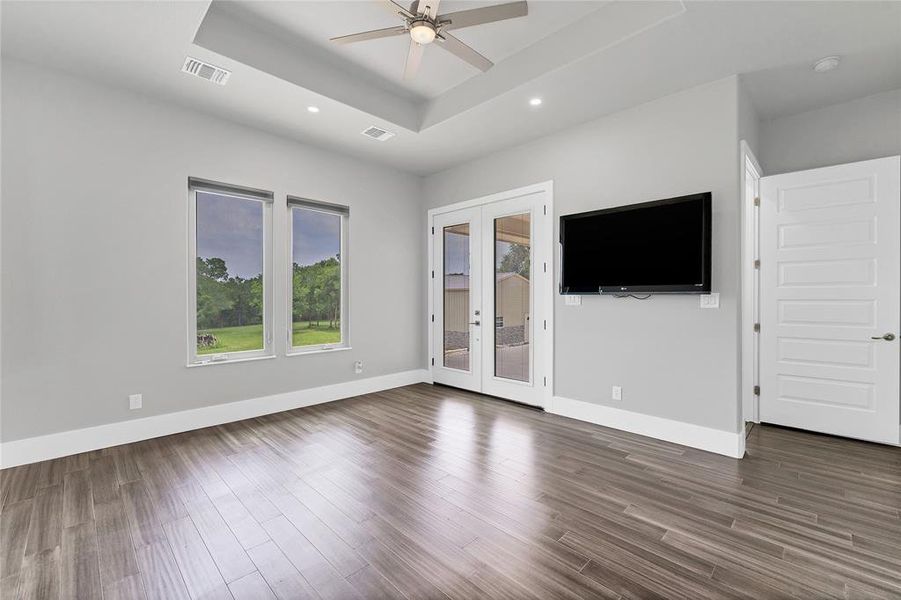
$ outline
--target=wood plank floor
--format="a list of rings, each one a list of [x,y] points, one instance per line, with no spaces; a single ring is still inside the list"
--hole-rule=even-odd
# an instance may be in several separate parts
[[[746,459],[739,461],[567,419],[440,386],[415,386],[5,470],[0,478],[2,537],[0,541],[0,597],[5,598],[340,598],[517,598],[901,598],[901,450],[764,426],[752,429]]]

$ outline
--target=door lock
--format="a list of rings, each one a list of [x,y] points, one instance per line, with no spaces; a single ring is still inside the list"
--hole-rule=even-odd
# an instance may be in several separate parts
[[[895,334],[891,333],[887,333],[881,336],[872,336],[871,339],[875,340],[879,340],[892,341],[896,338]]]

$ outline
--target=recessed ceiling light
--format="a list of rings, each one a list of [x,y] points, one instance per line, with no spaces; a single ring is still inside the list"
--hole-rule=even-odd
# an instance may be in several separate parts
[[[529,100],[529,104],[532,106],[538,106],[542,104],[542,99],[537,97]]]
[[[308,112],[313,113],[319,113],[320,111],[320,109],[318,107],[314,106],[308,106],[307,108]]]
[[[814,63],[813,68],[814,71],[820,73],[830,71],[838,67],[841,59],[837,56],[829,56],[820,59]]]

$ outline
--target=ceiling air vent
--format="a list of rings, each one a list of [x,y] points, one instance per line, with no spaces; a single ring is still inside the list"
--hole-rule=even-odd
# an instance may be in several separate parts
[[[230,77],[231,72],[227,70],[191,57],[187,57],[184,65],[182,71],[220,85],[225,85]]]
[[[370,137],[379,141],[384,141],[394,136],[395,134],[391,132],[387,131],[376,126],[372,126],[361,132],[364,135]]]

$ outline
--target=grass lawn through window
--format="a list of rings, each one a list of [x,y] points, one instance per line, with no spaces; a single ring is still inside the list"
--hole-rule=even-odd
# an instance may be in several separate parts
[[[198,347],[196,354],[200,355],[259,350],[263,348],[263,324],[200,330],[197,335],[212,334],[218,342],[212,346]],[[336,327],[329,327],[327,322],[320,322],[319,327],[314,323],[305,321],[293,323],[293,334],[292,343],[293,347],[339,343],[341,339],[340,325]]]
[[[335,327],[329,327],[328,322],[321,322],[318,326],[314,323],[303,321],[293,323],[293,330],[292,345],[296,347],[313,345],[334,344],[341,342],[341,334],[340,323]]]

